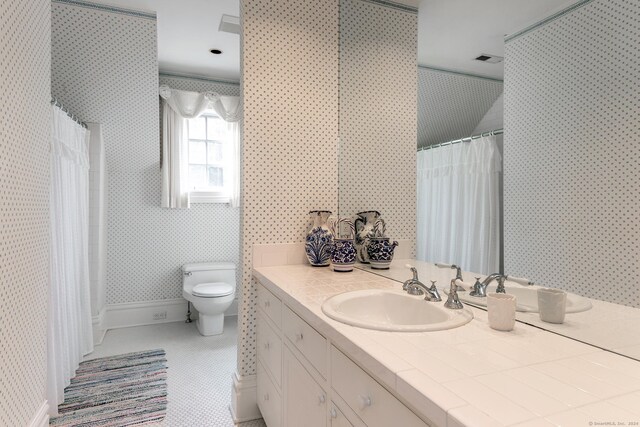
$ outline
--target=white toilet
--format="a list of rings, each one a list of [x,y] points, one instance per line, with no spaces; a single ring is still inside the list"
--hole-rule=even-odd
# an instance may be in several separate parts
[[[202,335],[206,336],[217,335],[223,333],[224,313],[230,306],[235,298],[236,284],[236,267],[233,263],[225,262],[212,262],[210,263],[196,263],[186,264],[182,267],[183,273],[183,297],[190,302],[198,312],[197,328]]]

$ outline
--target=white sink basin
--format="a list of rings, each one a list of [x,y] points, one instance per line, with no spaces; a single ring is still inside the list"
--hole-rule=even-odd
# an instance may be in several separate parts
[[[351,325],[375,330],[409,332],[434,331],[456,328],[470,322],[473,318],[472,312],[466,309],[458,310],[445,309],[442,302],[431,302],[425,301],[423,296],[412,296],[402,291],[396,290],[381,290],[375,289],[348,292],[336,295],[326,300],[322,306],[322,311],[331,318],[340,322]]]
[[[505,286],[506,293],[515,296],[517,302],[516,311],[523,312],[529,312],[538,313],[537,290],[541,286],[529,286],[509,285],[508,282]],[[589,299],[567,292],[566,313],[574,313],[586,311],[593,307]],[[459,300],[478,306],[486,307],[486,297],[476,297],[470,296],[468,291],[458,291]],[[487,289],[487,293],[495,292],[497,285],[492,283]],[[445,295],[448,295],[448,289],[444,289]]]

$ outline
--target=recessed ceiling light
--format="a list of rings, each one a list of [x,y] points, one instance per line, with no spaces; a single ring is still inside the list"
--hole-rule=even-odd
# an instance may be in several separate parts
[[[210,52],[211,53],[215,55],[219,55],[222,54],[222,50],[218,49],[211,49]]]

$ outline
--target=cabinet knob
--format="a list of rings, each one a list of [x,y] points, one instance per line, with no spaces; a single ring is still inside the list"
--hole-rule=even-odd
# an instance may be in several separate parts
[[[268,393],[263,396],[264,401],[268,401],[269,399],[269,395]]]
[[[302,341],[303,339],[304,338],[302,333],[299,333],[295,334],[295,340],[298,341]]]
[[[337,418],[337,412],[335,408],[331,408],[330,413],[331,418]]]
[[[364,408],[369,407],[373,404],[372,403],[371,397],[367,396],[360,396],[361,404],[361,409],[366,409]]]
[[[326,396],[323,394],[322,393],[319,397],[319,402],[320,404],[324,404],[326,400]]]

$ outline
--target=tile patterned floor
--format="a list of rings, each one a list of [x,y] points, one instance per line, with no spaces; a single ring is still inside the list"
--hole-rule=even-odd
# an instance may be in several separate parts
[[[229,409],[231,394],[232,374],[236,368],[237,323],[236,317],[227,317],[225,321],[225,332],[221,336],[204,337],[199,334],[194,323],[188,324],[181,322],[117,329],[108,331],[103,342],[87,359],[102,357],[149,349],[162,348],[166,351],[168,363],[168,399],[167,414],[162,427],[230,427],[234,426]],[[266,427],[262,419],[239,424],[238,427]]]

